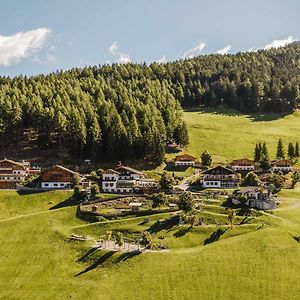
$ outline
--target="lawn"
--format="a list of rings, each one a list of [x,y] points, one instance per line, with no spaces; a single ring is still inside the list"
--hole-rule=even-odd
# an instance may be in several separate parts
[[[254,223],[236,226],[232,230],[227,226],[210,225],[189,229],[187,224],[180,228],[162,229],[155,234],[156,241],[161,234],[166,237],[162,241],[170,250],[166,252],[146,253],[134,256],[111,252],[98,251],[90,255],[90,242],[69,242],[67,238],[70,233],[87,234],[96,238],[108,230],[117,230],[129,234],[146,230],[158,220],[162,220],[171,214],[150,215],[150,223],[142,224],[145,217],[109,221],[90,224],[76,218],[76,207],[71,205],[59,206],[59,202],[66,203],[70,193],[61,191],[21,196],[14,192],[0,191],[1,216],[0,227],[1,244],[0,253],[0,299],[177,299],[299,299],[300,289],[298,283],[300,279],[300,244],[292,237],[300,233],[300,208],[297,201],[300,197],[300,186],[293,191],[285,190],[278,195],[282,198],[282,208],[270,215],[259,217]],[[211,207],[211,216],[215,213],[226,218],[226,214],[216,202]],[[62,207],[55,209],[49,209],[53,206]],[[269,221],[262,226],[265,219]],[[204,209],[210,209],[207,204]]]

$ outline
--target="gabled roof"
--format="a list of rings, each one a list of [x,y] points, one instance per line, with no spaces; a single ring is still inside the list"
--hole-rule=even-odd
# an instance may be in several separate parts
[[[112,169],[108,169],[104,171],[103,174],[119,174],[121,173],[117,171]]]
[[[290,160],[284,159],[280,159],[282,160],[275,160],[271,162],[272,166],[274,166],[287,165],[292,166],[292,162]]]
[[[254,165],[255,162],[254,161],[247,158],[241,158],[243,159],[238,159],[234,160],[229,164],[232,165],[240,165],[238,164],[244,161],[248,161],[247,162]]]
[[[184,154],[182,155],[178,155],[175,157],[175,161],[192,161],[196,160],[196,158],[188,154]]]
[[[18,162],[13,160],[7,159],[6,158],[2,160],[1,159],[0,164],[3,162],[6,162],[19,166],[23,168],[26,166],[30,166],[30,163],[28,162]]]
[[[124,166],[120,166],[118,167],[114,170],[121,173],[122,171],[123,170],[127,171],[131,173],[141,175],[145,175],[144,173],[130,167]]]
[[[236,172],[230,169],[220,165],[217,166],[212,168],[211,168],[201,173],[206,174],[210,174],[220,171],[220,172],[222,171],[228,174],[237,174]]]
[[[50,170],[54,168],[58,168],[74,175],[76,175],[76,174],[80,176],[80,177],[84,177],[83,176],[79,174],[79,173],[69,169],[60,165],[54,165],[50,167],[45,170]]]

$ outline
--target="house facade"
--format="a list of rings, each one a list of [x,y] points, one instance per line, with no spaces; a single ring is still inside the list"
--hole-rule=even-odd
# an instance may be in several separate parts
[[[221,166],[217,166],[202,172],[203,175],[202,184],[204,188],[223,188],[221,189],[230,188],[236,188],[239,186],[240,178],[238,174],[234,171],[228,168]]]
[[[231,162],[230,167],[235,171],[253,171],[255,168],[255,162],[252,160],[245,158],[241,158],[243,159],[234,160]]]
[[[279,172],[277,171],[288,172],[292,172],[293,170],[293,166],[291,161],[289,160],[284,159],[280,160],[272,161],[270,170],[273,172]]]
[[[56,165],[42,171],[41,178],[41,188],[46,189],[60,189],[71,188],[71,186],[74,176],[79,175],[78,173],[59,165]],[[83,177],[80,177],[80,181],[82,181]]]
[[[195,164],[196,158],[192,156],[187,154],[182,154],[184,155],[179,155],[175,157],[174,161],[174,165],[177,166],[194,166]]]
[[[115,169],[109,169],[104,171],[102,179],[102,191],[106,193],[124,193],[145,192],[150,192],[158,187],[158,183],[151,179],[147,179],[144,173],[129,167],[124,166],[120,166]]]
[[[25,161],[19,162],[13,160],[5,159],[0,161],[0,189],[16,189],[18,184],[22,182],[29,176],[33,174],[37,174],[40,172],[39,169],[32,169],[30,163]]]
[[[279,202],[276,197],[272,194],[271,189],[264,187],[244,187],[234,192],[232,196],[232,203],[238,205],[242,204],[241,203],[240,198],[245,196],[246,200],[245,204],[250,207],[252,208],[256,208],[264,210],[271,210],[277,208],[277,206]]]

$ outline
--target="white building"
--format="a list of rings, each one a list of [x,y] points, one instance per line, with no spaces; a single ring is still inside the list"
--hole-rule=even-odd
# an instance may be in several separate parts
[[[292,172],[293,170],[292,162],[289,160],[281,159],[283,160],[277,160],[272,162],[271,165],[271,169],[269,169],[273,172],[280,172],[278,171],[287,172]]]
[[[232,203],[238,205],[242,204],[240,200],[242,196],[246,198],[246,200],[245,204],[250,207],[252,208],[256,208],[264,210],[269,210],[277,208],[277,205],[279,202],[276,197],[272,194],[272,190],[271,188],[261,187],[244,187],[234,192],[232,198]]]
[[[203,174],[202,184],[204,188],[237,188],[239,185],[240,179],[238,174],[234,171],[228,168],[221,166],[217,166],[203,172],[202,174]]]
[[[255,168],[255,162],[252,160],[245,158],[241,158],[243,159],[240,159],[232,161],[230,165],[233,170],[236,171],[253,171]]]
[[[145,178],[145,174],[139,171],[129,167],[124,166],[120,166],[114,170],[110,169],[106,170],[103,174],[102,181],[102,188],[103,192],[108,193],[129,193],[145,191],[157,188],[158,184],[155,180]]]
[[[194,166],[195,164],[196,158],[190,155],[186,154],[182,155],[179,155],[175,157],[174,161],[174,165],[177,166]]]

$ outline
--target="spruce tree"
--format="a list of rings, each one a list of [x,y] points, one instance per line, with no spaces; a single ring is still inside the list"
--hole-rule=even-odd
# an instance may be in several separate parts
[[[299,144],[300,143],[296,142],[295,147],[295,157],[298,158],[299,156]]]
[[[293,143],[290,142],[288,145],[288,156],[291,160],[292,159],[295,157],[295,148],[293,144]]]
[[[280,138],[278,141],[277,147],[276,158],[279,159],[283,159],[285,158],[285,154],[282,141]]]

